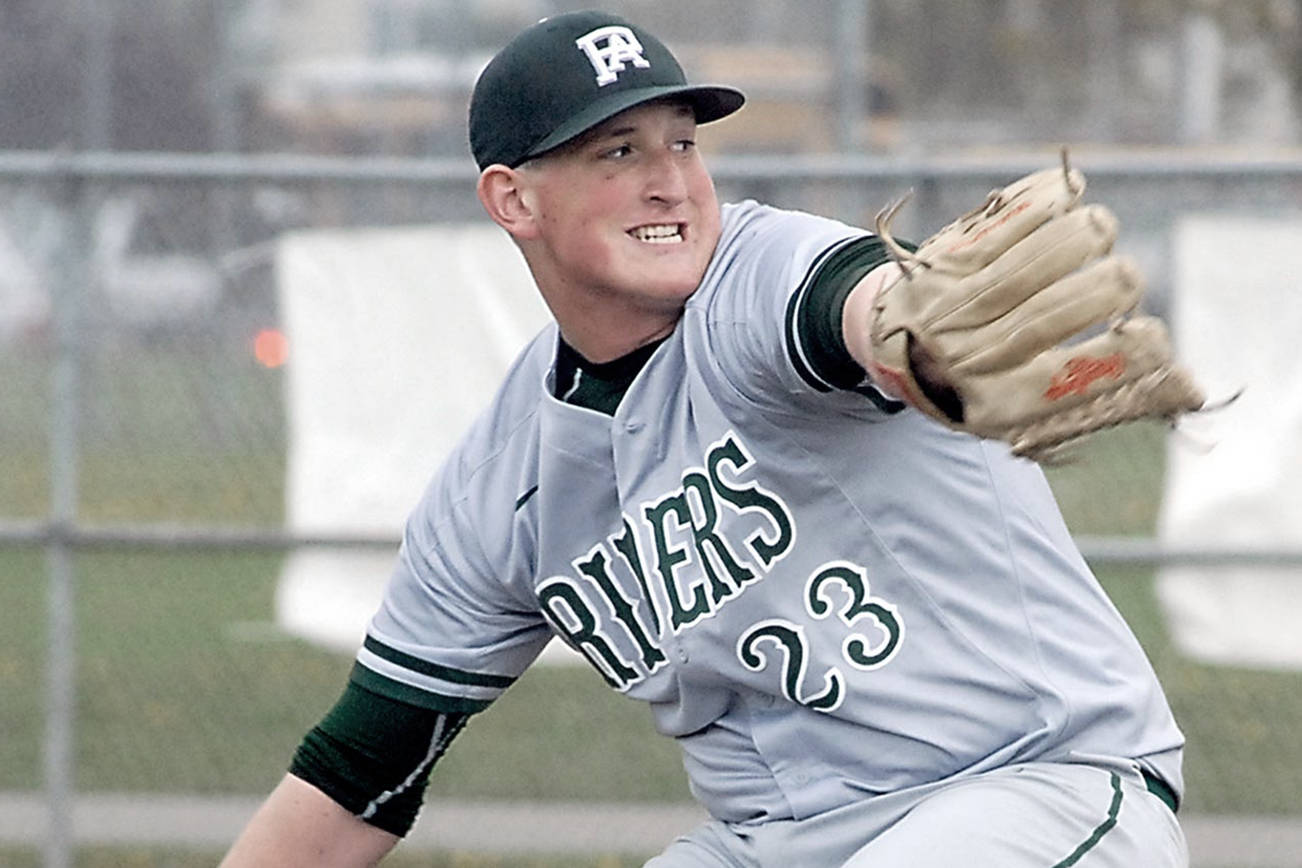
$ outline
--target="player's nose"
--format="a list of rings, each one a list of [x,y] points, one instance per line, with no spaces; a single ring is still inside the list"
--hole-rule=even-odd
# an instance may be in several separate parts
[[[687,198],[688,185],[681,156],[673,152],[663,152],[649,162],[644,194],[649,200],[663,202],[670,205],[678,204]]]

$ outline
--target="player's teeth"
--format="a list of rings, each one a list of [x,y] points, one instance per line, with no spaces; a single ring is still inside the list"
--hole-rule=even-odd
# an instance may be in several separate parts
[[[638,240],[651,243],[675,243],[681,240],[680,230],[678,224],[668,224],[670,225],[644,226],[635,228],[632,233]]]

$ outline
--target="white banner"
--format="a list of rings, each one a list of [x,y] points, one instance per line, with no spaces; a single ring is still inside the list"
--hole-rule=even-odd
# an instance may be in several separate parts
[[[1211,446],[1205,450],[1178,436],[1171,438],[1166,489],[1159,531],[1162,542],[1172,546],[1273,548],[1295,548],[1302,539],[1302,219],[1256,219],[1216,214],[1182,218],[1174,237],[1175,278],[1173,336],[1179,355],[1187,361],[1214,401],[1244,389],[1239,400],[1224,410],[1188,420],[1182,427]],[[1245,565],[1165,568],[1159,574],[1158,591],[1176,643],[1184,653],[1209,662],[1264,668],[1302,668],[1302,569]]]
[[[484,225],[314,231],[291,234],[280,242],[276,260],[281,322],[290,347],[286,368],[288,440],[286,527],[293,532],[401,535],[403,523],[437,466],[495,392],[510,361],[550,317],[517,250],[500,228]],[[355,650],[377,605],[397,552],[301,550],[287,556],[277,593],[277,620],[285,630],[346,653]]]

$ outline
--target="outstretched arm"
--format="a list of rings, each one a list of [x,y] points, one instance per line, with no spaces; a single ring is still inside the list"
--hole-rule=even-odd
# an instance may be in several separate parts
[[[253,817],[221,864],[221,868],[293,868],[297,866],[352,868],[374,865],[395,846],[399,838],[354,816],[317,788],[292,775],[286,775]]]
[[[842,320],[842,336],[846,349],[854,360],[867,371],[872,369],[871,332],[863,325],[871,321],[873,304],[884,285],[897,279],[900,274],[900,266],[894,262],[887,262],[873,269],[859,281],[846,298]],[[889,389],[890,383],[878,383],[881,387]],[[903,395],[892,395],[903,400]]]

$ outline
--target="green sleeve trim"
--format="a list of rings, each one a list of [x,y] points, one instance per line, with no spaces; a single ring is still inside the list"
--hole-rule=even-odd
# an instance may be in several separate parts
[[[377,695],[406,704],[433,711],[472,714],[484,710],[491,704],[491,700],[484,700],[449,696],[428,691],[393,679],[378,673],[359,663],[355,663],[350,676],[350,683]]]
[[[433,677],[450,683],[504,690],[516,681],[514,677],[485,673],[472,672],[435,664],[386,645],[367,634],[363,644],[366,650],[381,658],[413,672]]]
[[[824,252],[815,262],[805,280],[787,304],[786,331],[788,355],[796,371],[816,391],[849,390],[860,391],[866,372],[853,358],[845,344],[842,331],[844,302],[857,283],[873,269],[890,259],[882,240],[871,235],[846,240]],[[863,393],[890,406],[882,406],[887,411],[897,410],[896,403],[873,391]]]

